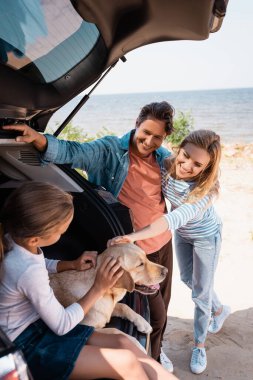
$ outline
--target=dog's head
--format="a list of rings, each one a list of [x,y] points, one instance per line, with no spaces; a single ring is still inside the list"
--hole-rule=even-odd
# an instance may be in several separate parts
[[[126,289],[131,292],[131,291],[136,290],[144,294],[152,294],[157,290],[151,285],[155,285],[161,282],[165,279],[167,273],[167,269],[163,266],[154,263],[149,260],[148,259],[145,253],[141,248],[134,244],[129,243],[127,244],[118,244],[110,247],[106,249],[103,253],[104,256],[110,256],[115,258],[119,261],[124,272],[122,276],[118,281],[114,287]]]

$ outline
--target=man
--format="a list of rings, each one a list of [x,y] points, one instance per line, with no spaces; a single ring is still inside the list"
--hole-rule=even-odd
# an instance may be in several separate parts
[[[151,103],[142,108],[136,122],[136,128],[120,138],[115,136],[109,136],[87,143],[59,140],[50,135],[43,135],[24,125],[4,127],[6,129],[15,129],[23,132],[23,136],[17,137],[17,141],[32,142],[36,149],[40,151],[42,159],[45,163],[52,162],[60,164],[66,163],[70,164],[75,168],[79,168],[86,171],[90,182],[101,185],[117,197],[119,201],[131,209],[133,220],[133,225],[136,230],[150,224],[165,212],[166,208],[164,199],[161,190],[161,175],[160,170],[163,164],[163,160],[170,155],[169,151],[161,146],[166,136],[172,133],[173,127],[173,118],[174,110],[166,101],[158,103]],[[161,264],[168,268],[168,274],[156,294],[148,296],[150,308],[151,323],[153,330],[151,337],[151,345],[152,357],[157,360],[170,371],[173,372],[173,365],[161,348],[163,335],[165,330],[167,319],[167,310],[171,295],[171,285],[173,261],[171,235],[169,230],[157,237],[136,243],[146,252],[151,261]]]

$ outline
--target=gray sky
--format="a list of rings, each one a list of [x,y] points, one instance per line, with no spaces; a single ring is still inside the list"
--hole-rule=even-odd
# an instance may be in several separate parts
[[[179,41],[158,43],[140,48],[126,55],[127,63],[119,62],[116,66],[95,91],[93,94],[151,92],[208,89],[236,88],[241,87],[253,87],[253,0],[229,0],[226,16],[220,31],[210,35],[209,39],[204,41]]]

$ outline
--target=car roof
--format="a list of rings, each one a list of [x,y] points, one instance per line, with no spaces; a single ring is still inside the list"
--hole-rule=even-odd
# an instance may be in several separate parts
[[[0,100],[0,116],[2,120],[24,120],[37,130],[44,131],[48,121],[54,112],[99,79],[105,70],[125,56],[129,52],[135,49],[148,44],[165,41],[186,40],[203,40],[208,38],[210,33],[219,30],[226,11],[227,0],[126,0],[122,1],[114,0],[107,1],[101,0],[44,0],[40,2],[28,0],[21,2],[0,2],[0,81],[1,85]]]

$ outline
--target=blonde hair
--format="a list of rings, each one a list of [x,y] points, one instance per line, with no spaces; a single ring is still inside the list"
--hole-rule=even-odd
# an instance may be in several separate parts
[[[207,166],[198,176],[194,178],[196,182],[194,187],[188,196],[186,202],[192,203],[208,194],[212,196],[217,196],[219,192],[219,183],[218,179],[219,175],[219,165],[221,157],[221,151],[220,136],[214,132],[210,130],[195,130],[186,137],[184,139],[179,146],[175,157],[173,157],[170,161],[168,176],[172,176],[176,179],[176,158],[179,153],[180,149],[184,147],[188,142],[204,150],[209,154],[210,158],[209,164]]]
[[[46,183],[38,182],[28,182],[15,189],[7,199],[1,211],[0,218],[0,262],[3,260],[4,254],[8,249],[8,245],[3,235],[7,233],[13,238],[41,237],[47,234],[60,223],[65,222],[70,217],[73,212],[73,201],[72,196],[55,186]]]

